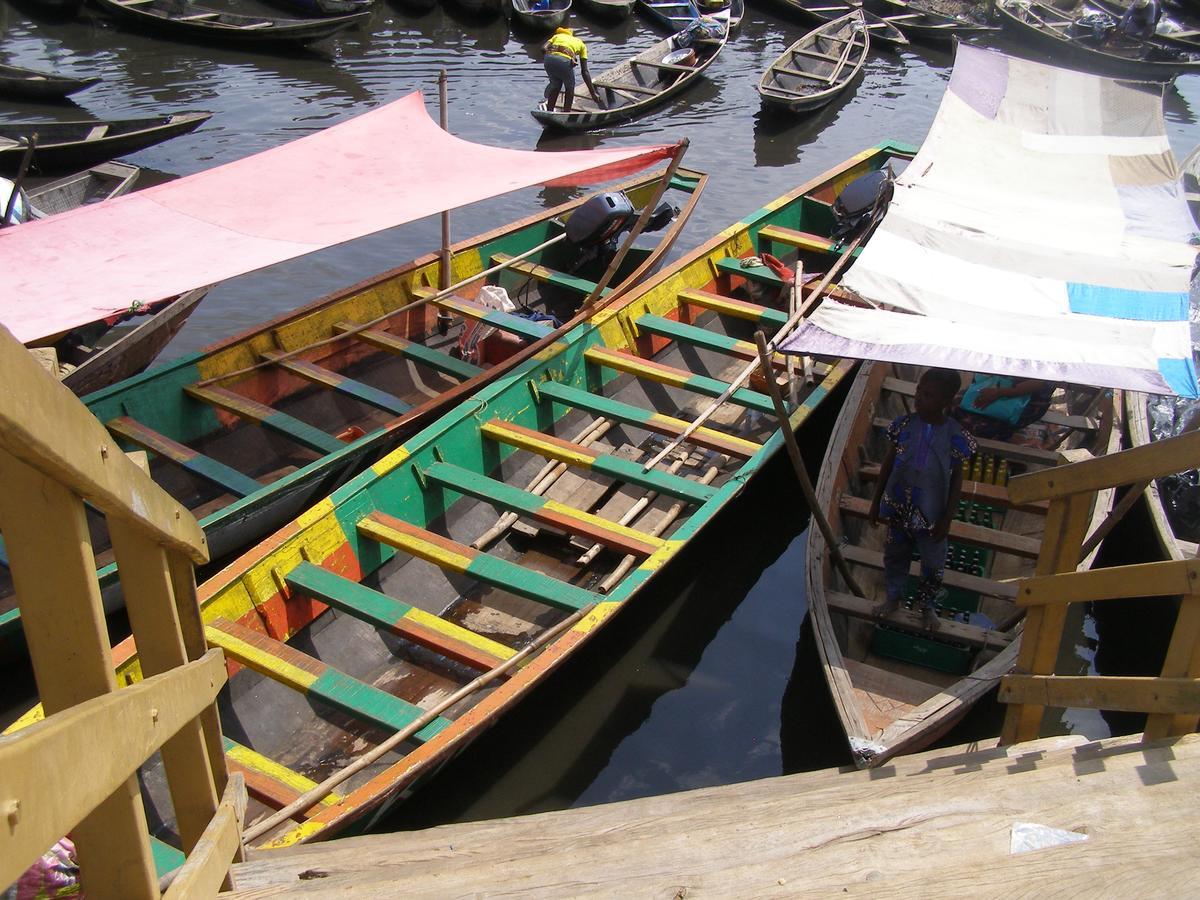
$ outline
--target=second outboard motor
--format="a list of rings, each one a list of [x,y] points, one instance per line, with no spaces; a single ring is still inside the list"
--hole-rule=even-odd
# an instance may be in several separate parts
[[[836,224],[831,236],[838,242],[845,241],[874,218],[877,212],[887,206],[892,198],[894,177],[890,167],[871,172],[856,179],[846,186],[836,199],[833,208]]]
[[[578,207],[566,222],[566,234],[569,241],[578,246],[589,246],[605,243],[634,222],[636,211],[625,192],[606,192],[593,197]]]

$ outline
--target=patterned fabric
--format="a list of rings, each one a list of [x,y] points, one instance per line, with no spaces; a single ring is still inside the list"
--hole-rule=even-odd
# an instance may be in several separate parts
[[[69,838],[63,838],[51,848],[12,885],[0,894],[0,900],[49,900],[53,898],[82,896],[79,880],[79,868],[73,843]]]
[[[974,439],[954,420],[948,417],[940,425],[931,425],[912,413],[897,418],[889,426],[887,436],[894,450],[894,465],[880,502],[880,514],[894,526],[913,533],[930,531],[945,512],[953,469],[972,456],[976,448]]]

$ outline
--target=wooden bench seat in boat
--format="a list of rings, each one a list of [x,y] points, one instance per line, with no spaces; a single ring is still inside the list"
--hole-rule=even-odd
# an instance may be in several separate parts
[[[828,77],[823,77],[782,65],[771,65],[771,71],[796,78],[823,84],[830,84],[832,79]],[[771,91],[778,93],[789,94],[800,96],[808,96],[805,92],[784,89],[776,84],[771,86]]]
[[[1013,461],[1051,467],[1057,465],[1061,460],[1059,453],[1055,451],[989,439],[975,438],[977,449]],[[891,424],[891,419],[878,417],[873,420],[873,426],[885,429]]]
[[[810,58],[828,61],[837,64],[843,62],[840,57],[811,50],[804,48],[791,47],[788,51],[794,54],[805,56]]]
[[[768,286],[782,288],[786,286],[784,281],[771,269],[765,265],[743,267],[741,259],[734,257],[727,257],[715,262],[718,274],[743,278],[747,280]]]
[[[308,562],[303,562],[285,576],[290,589],[320,601],[346,614],[468,666],[485,671],[508,659],[515,651],[508,647],[418,608],[411,606],[364,585]]]
[[[1037,559],[1041,546],[1040,540],[987,527],[954,520],[951,524],[949,538],[993,551],[1030,559]],[[867,499],[844,494],[839,499],[839,508],[846,514],[864,519],[868,517],[871,503]]]
[[[226,656],[270,679],[321,701],[353,717],[393,732],[401,730],[424,714],[419,707],[372,685],[348,675],[307,654],[252,629],[222,618],[218,618],[205,626],[205,635],[210,645],[222,648]],[[415,734],[416,739],[428,740],[451,723],[440,716]]]
[[[1007,488],[983,482],[966,479],[962,482],[962,499],[1003,508],[1044,515],[1048,510],[1049,505],[1048,500],[1025,504],[1015,504],[1011,501]],[[865,464],[858,471],[859,477],[865,481],[875,481],[879,476],[882,467],[878,464]]]
[[[185,387],[185,392],[194,399],[201,401],[264,427],[322,454],[337,452],[346,447],[343,442],[321,430],[285,413],[224,388],[212,385],[203,387],[193,385]]]
[[[623,82],[615,82],[595,80],[594,85],[598,88],[603,88],[616,91],[623,91],[636,94],[656,96],[662,92],[662,88],[650,88],[640,85]]]
[[[824,236],[813,234],[775,225],[767,225],[760,229],[758,237],[760,242],[767,241],[773,244],[781,244],[804,251],[827,253],[837,255],[842,251],[836,249],[840,243]],[[857,247],[851,256],[857,256],[861,250]]]
[[[944,573],[944,584],[948,587],[961,589],[997,598],[1013,600],[1017,595],[1017,581],[998,581],[948,569]],[[850,563],[882,571],[884,567],[882,552],[865,549],[851,544],[840,546],[843,557]],[[920,572],[919,562],[914,561],[909,571],[912,575],[919,576]]]
[[[355,330],[359,327],[349,322],[340,322],[333,327],[336,332],[344,334],[353,332],[353,337],[378,348],[410,360],[423,364],[443,373],[464,381],[481,373],[483,369],[465,361],[426,346],[379,329]]]
[[[1013,637],[1007,633],[986,629],[944,618],[939,620],[938,638],[955,641],[979,648],[1000,648],[1010,643]],[[846,593],[827,591],[825,596],[826,602],[830,609],[861,619],[873,619],[879,603]],[[929,635],[920,612],[901,609],[892,613],[882,620],[890,626],[925,636]]]
[[[1052,409],[1041,417],[1040,421],[1053,425],[1080,430],[1093,431],[1098,428],[1098,421],[1093,417],[1074,415],[1068,415]],[[883,390],[892,392],[911,397],[915,395],[916,383],[891,377],[884,379]]]
[[[263,804],[277,810],[290,804],[317,785],[312,779],[224,736],[223,745],[227,765],[230,771],[241,773],[245,779],[248,793]],[[341,803],[342,795],[336,791],[331,793],[305,811],[296,813],[295,819],[310,818],[324,809]]]
[[[258,490],[263,485],[249,476],[164,435],[130,417],[126,416],[116,418],[106,423],[108,430],[117,437],[165,458],[204,480],[237,497],[244,497]]]
[[[640,332],[645,331],[676,342],[746,360],[758,358],[757,347],[749,341],[739,340],[717,332],[647,313],[636,320],[636,329]],[[784,355],[776,353],[772,362],[781,367],[786,365],[787,359]],[[825,364],[819,364],[818,374],[824,375],[831,367]]]
[[[664,71],[669,71],[683,73],[690,73],[695,71],[694,67],[644,60],[634,58],[630,60],[630,64],[636,66],[641,66]]]
[[[525,275],[539,281],[586,296],[590,295],[598,285],[594,281],[566,273],[527,260],[513,261],[512,255],[505,253],[493,253],[490,258],[491,265],[507,264],[510,271]],[[610,289],[606,287],[602,295],[609,293]]]
[[[625,351],[607,348],[596,345],[585,351],[585,358],[588,362],[677,388],[689,390],[707,397],[720,397],[730,385],[726,382],[650,360]],[[772,401],[766,394],[741,387],[730,396],[729,402],[762,412],[774,414]]]
[[[487,324],[529,340],[535,341],[550,334],[553,330],[547,323],[537,322],[516,315],[491,308],[462,297],[451,295],[432,301],[438,307],[467,319]],[[419,298],[433,297],[439,292],[430,287],[418,287],[412,292]]]
[[[687,289],[678,294],[679,302],[691,304],[723,314],[764,325],[779,328],[786,323],[787,315],[784,311],[723,295],[698,289]]]
[[[260,354],[264,359],[277,362],[278,367],[310,382],[330,389],[366,404],[397,416],[404,414],[412,409],[412,405],[392,394],[325,368],[317,364],[298,359],[282,359],[283,354],[275,351],[266,351]]]

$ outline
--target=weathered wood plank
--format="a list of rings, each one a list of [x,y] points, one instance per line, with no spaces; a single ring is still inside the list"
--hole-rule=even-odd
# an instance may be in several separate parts
[[[942,618],[939,626],[938,637],[958,641],[977,647],[989,647],[997,649],[1011,643],[1012,637],[1005,633],[989,630]],[[878,603],[849,594],[826,591],[826,602],[830,608],[858,618],[869,619],[874,618]],[[927,632],[920,612],[901,609],[887,616],[887,623],[922,635]]]
[[[1035,707],[1078,708],[1193,716],[1200,714],[1200,681],[1194,678],[1182,678],[1131,676],[1127,677],[1086,675],[1081,676],[1025,675],[1007,675],[1001,682],[999,700],[1012,704],[1027,704]]]
[[[240,856],[242,851],[241,835],[247,803],[247,795],[244,781],[239,774],[230,778],[219,806],[184,865],[178,871],[170,887],[164,896],[164,900],[179,900],[190,897],[205,897],[215,895],[225,880],[231,861]]]
[[[1196,593],[1200,587],[1200,559],[1126,565],[1081,572],[1070,572],[1026,579],[1022,582],[1017,601],[1018,605],[1027,606],[1095,601],[1125,597],[1175,596]]]
[[[964,542],[990,550],[1029,559],[1037,559],[1040,550],[1041,542],[1037,539],[955,520],[951,524],[949,535],[952,540]],[[849,515],[864,519],[868,517],[870,509],[870,501],[844,493],[839,500],[839,508]]]

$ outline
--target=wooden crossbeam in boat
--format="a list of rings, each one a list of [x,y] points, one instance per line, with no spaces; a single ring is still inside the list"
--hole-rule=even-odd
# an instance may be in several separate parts
[[[662,92],[662,88],[651,89],[641,85],[630,84],[626,82],[613,82],[596,80],[593,84],[597,87],[601,87],[614,90],[630,92],[636,94],[656,96]]]
[[[487,307],[462,297],[450,295],[432,301],[436,306],[467,319],[475,320],[533,341],[537,340],[550,334],[552,330],[549,325],[509,313]],[[436,289],[429,287],[416,287],[412,293],[419,298],[432,297],[439,293]]]
[[[595,282],[584,278],[566,273],[526,260],[513,262],[514,257],[506,253],[493,253],[490,258],[491,265],[506,265],[509,270],[588,297],[597,287]],[[609,287],[604,289],[602,296],[610,291]]]
[[[213,12],[206,12],[176,18],[175,21],[196,21],[213,19],[217,17],[219,13]]]
[[[684,433],[689,423],[683,420],[572,387],[558,382],[550,381],[542,384],[539,389],[540,396],[555,400],[565,405],[616,421],[637,426],[654,433],[675,437]],[[760,450],[763,445],[703,426],[687,438],[691,444],[746,460]]]
[[[127,416],[113,419],[106,423],[108,430],[116,436],[174,462],[189,472],[240,498],[255,492],[263,486],[252,478],[224,464],[166,436]]]
[[[472,364],[416,342],[408,340],[380,329],[371,329],[356,331],[357,326],[348,322],[341,322],[334,325],[334,330],[340,333],[353,332],[354,337],[381,349],[425,365],[451,376],[465,381],[481,373],[483,369]]]
[[[792,54],[804,56],[810,58],[818,59],[831,62],[835,64],[841,62],[841,57],[802,48],[793,47],[789,49]]]
[[[1044,515],[1048,512],[1049,504],[1047,500],[1026,504],[1013,504],[1006,487],[968,479],[962,481],[962,499],[1003,508]],[[881,469],[880,464],[866,464],[859,469],[859,477],[867,481],[875,481],[879,476]]]
[[[1099,426],[1096,418],[1090,416],[1070,415],[1051,409],[1039,420],[1052,425],[1086,431],[1095,431]],[[916,383],[889,376],[883,382],[883,390],[900,394],[910,397],[915,396]]]
[[[759,241],[767,241],[784,245],[806,251],[833,254],[840,253],[837,249],[838,243],[826,237],[775,225],[765,225],[758,232]]]
[[[210,645],[220,647],[228,657],[268,678],[326,703],[354,717],[397,732],[421,716],[423,711],[417,706],[376,687],[346,674],[313,657],[252,629],[219,617],[205,627],[205,635]],[[440,716],[416,734],[418,739],[427,741],[451,723]]]
[[[511,593],[563,610],[574,611],[600,601],[598,595],[530,568],[488,554],[376,510],[358,522],[357,529],[360,536],[372,539],[432,563],[443,569],[466,575]]]
[[[636,324],[639,331],[644,331],[685,344],[747,360],[758,358],[757,347],[750,342],[736,339],[723,334],[650,314],[639,317]],[[821,375],[827,374],[831,367],[827,364],[816,364],[814,371]],[[773,363],[781,367],[786,364],[786,358],[781,354],[774,354]]]
[[[448,463],[433,463],[424,470],[425,477],[461,494],[473,497],[523,515],[541,524],[600,543],[625,553],[648,557],[663,546],[664,540],[573,507]]]
[[[630,65],[642,66],[658,70],[671,71],[686,73],[694,73],[696,68],[687,66],[642,60],[634,58],[630,60]]]
[[[783,311],[715,293],[696,289],[688,289],[680,292],[677,297],[680,302],[694,305],[726,315],[778,328],[787,322],[787,314]]]
[[[692,391],[704,396],[719,397],[729,388],[729,383],[717,379],[700,375],[640,357],[625,351],[597,346],[592,346],[585,351],[585,358],[588,362],[630,374],[666,385]],[[742,388],[732,392],[729,402],[762,412],[773,413],[772,401],[764,393]]]
[[[493,418],[482,426],[481,431],[485,437],[579,468],[649,489],[696,504],[703,504],[715,493],[715,489],[688,479],[658,470],[643,471],[641,463],[597,451],[569,441]]]
[[[719,274],[741,277],[747,280],[782,289],[788,285],[771,269],[764,265],[743,267],[741,259],[734,257],[726,257],[716,262],[715,266]]]
[[[398,416],[412,410],[412,405],[391,394],[313,363],[297,359],[279,359],[285,355],[275,351],[266,351],[261,354],[266,360],[278,360],[279,367],[308,381],[331,389],[364,403]]]
[[[290,768],[227,737],[222,738],[227,765],[230,771],[241,773],[245,779],[248,793],[264,804],[275,809],[283,808],[316,786],[316,782]],[[323,808],[336,805],[342,801],[342,794],[332,792],[303,813],[298,814],[296,818],[308,818],[321,812]]]
[[[1011,643],[1012,638],[1009,634],[942,618],[939,622],[937,637],[967,644],[979,648],[989,647],[999,649]],[[873,619],[878,606],[877,602],[864,599],[851,594],[831,591],[825,591],[826,605],[832,610],[861,619]],[[888,615],[884,621],[890,626],[923,635],[928,634],[921,611],[900,609]]]
[[[399,637],[428,648],[441,655],[480,670],[489,670],[513,655],[514,650],[437,616],[399,601],[373,589],[308,562],[302,562],[286,575],[285,579],[290,588]]]
[[[952,570],[946,568],[943,581],[944,585],[951,588],[957,588],[988,596],[1012,600],[1017,596],[1017,581],[999,581]],[[860,565],[879,570],[884,568],[883,554],[878,551],[868,550],[848,543],[840,548],[845,559],[853,564]],[[920,564],[915,560],[910,567],[910,574],[920,577]]]
[[[204,387],[192,385],[185,388],[185,392],[192,397],[272,430],[300,444],[323,454],[337,452],[346,446],[343,442],[321,430],[285,413],[221,387],[211,385]]]
[[[950,539],[970,544],[990,550],[1029,559],[1037,559],[1041,546],[1041,540],[956,520],[951,523],[949,534]],[[860,518],[868,518],[871,501],[843,493],[839,500],[839,508],[846,514]]]
[[[974,438],[979,451],[999,456],[1003,458],[1024,463],[1030,463],[1042,466],[1055,466],[1061,461],[1058,452],[1008,442],[979,438]],[[872,420],[875,427],[885,429],[890,426],[892,419],[877,417]]]

